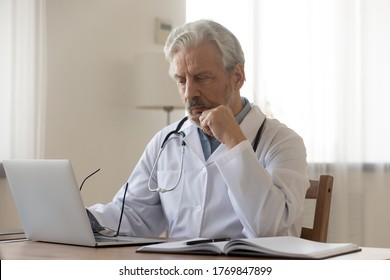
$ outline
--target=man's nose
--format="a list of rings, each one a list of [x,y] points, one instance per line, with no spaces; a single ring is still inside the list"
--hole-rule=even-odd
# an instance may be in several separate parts
[[[184,95],[186,99],[193,98],[191,97],[199,96],[199,92],[197,88],[195,83],[193,81],[187,80],[185,88],[185,92]]]

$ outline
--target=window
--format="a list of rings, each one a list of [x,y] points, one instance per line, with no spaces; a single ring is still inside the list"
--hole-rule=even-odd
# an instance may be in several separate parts
[[[11,158],[36,158],[41,156],[43,142],[41,137],[43,130],[43,109],[45,89],[45,13],[44,0],[22,1],[2,0],[0,4],[0,51],[0,123],[1,136],[0,141],[0,160]]]
[[[211,1],[187,0],[187,21],[204,18],[216,20],[231,30],[241,42],[246,56],[246,65],[247,81],[243,91],[243,95],[256,102],[268,116],[274,117],[285,123],[299,133],[304,139],[307,149],[309,162],[390,163],[390,150],[387,145],[390,141],[390,131],[386,126],[386,120],[390,119],[390,111],[386,108],[390,101],[390,85],[387,80],[390,75],[390,29],[390,2],[378,1],[299,0],[295,1],[283,0],[251,0],[243,1],[227,0]]]
[[[10,135],[10,123],[11,105],[10,101],[11,83],[11,44],[11,2],[7,1],[0,1],[0,42],[2,42],[0,45],[0,116],[0,132],[2,136],[0,138],[0,159],[10,158],[10,138],[6,136]]]

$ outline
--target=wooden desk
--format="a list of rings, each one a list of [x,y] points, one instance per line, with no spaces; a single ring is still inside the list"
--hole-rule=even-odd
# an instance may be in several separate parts
[[[16,241],[14,242],[0,242],[0,258],[13,260],[20,259],[26,260],[31,259],[81,260],[130,260],[134,259],[141,260],[175,260],[180,259],[184,260],[201,259],[227,259],[230,257],[211,256],[205,255],[199,256],[195,255],[187,255],[144,253],[137,253],[135,250],[141,246],[120,246],[96,248],[79,246],[57,244],[31,241]]]
[[[136,250],[139,246],[110,247],[102,248],[93,248],[78,246],[55,244],[22,240],[24,241],[6,241],[0,242],[0,259],[5,260],[27,260],[31,259],[38,260],[46,259],[65,260],[207,260],[260,259],[251,257],[201,255],[142,253],[137,253]],[[390,249],[380,248],[373,248],[363,247],[361,252],[354,253],[335,257],[330,259],[359,260],[371,260],[390,259]]]

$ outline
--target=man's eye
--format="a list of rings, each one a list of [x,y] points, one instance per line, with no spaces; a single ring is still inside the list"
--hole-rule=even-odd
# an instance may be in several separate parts
[[[180,85],[184,85],[186,82],[186,80],[184,79],[177,79],[177,84]]]
[[[203,76],[196,76],[196,80],[200,82],[203,82],[208,80],[209,76],[205,76],[201,75]]]

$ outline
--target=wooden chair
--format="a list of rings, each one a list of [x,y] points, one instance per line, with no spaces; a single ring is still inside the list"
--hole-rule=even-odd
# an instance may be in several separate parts
[[[310,180],[310,186],[306,193],[306,199],[316,199],[313,227],[312,228],[302,227],[301,238],[322,242],[326,242],[327,238],[329,219],[332,193],[333,183],[333,177],[329,175],[321,175],[318,181],[316,180]]]

